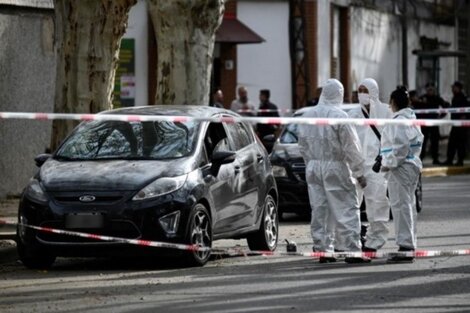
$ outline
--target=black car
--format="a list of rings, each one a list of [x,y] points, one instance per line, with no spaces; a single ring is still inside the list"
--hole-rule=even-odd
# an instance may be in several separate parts
[[[189,121],[183,122],[155,121],[151,122],[91,121],[81,123],[63,143],[53,155],[40,155],[35,160],[40,169],[23,192],[18,213],[20,223],[118,237],[200,245],[210,248],[214,239],[246,238],[252,250],[275,250],[278,238],[277,190],[268,154],[255,135],[251,126],[240,123],[227,124]],[[57,256],[104,256],[137,253],[173,254],[178,251],[136,247],[114,242],[107,242],[37,231],[20,225],[18,229],[18,252],[21,260],[27,267],[40,268],[51,266]],[[213,117],[233,117],[239,115],[222,109],[198,106],[149,106],[108,111],[101,114],[155,115]],[[209,251],[183,252],[185,261],[194,265],[204,265],[210,256]]]
[[[271,152],[270,156],[274,174],[279,191],[279,218],[282,219],[283,213],[295,213],[302,216],[309,217],[311,213],[311,209],[309,201],[305,170],[306,168],[305,163],[300,153],[298,142],[298,124],[288,124],[282,131],[278,139],[274,141],[273,137],[264,139],[265,144]],[[420,176],[416,193],[416,203],[417,211],[420,212],[422,208],[422,185]],[[308,108],[298,110],[294,113],[294,117],[299,117],[303,115]],[[361,211],[365,210],[364,202],[362,202]],[[364,214],[362,220],[367,220]],[[345,111],[349,106],[345,106]]]

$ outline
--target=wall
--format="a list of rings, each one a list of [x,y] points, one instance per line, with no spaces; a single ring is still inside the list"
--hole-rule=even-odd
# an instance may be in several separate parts
[[[360,83],[364,78],[371,77],[377,80],[380,87],[380,92],[382,101],[386,101],[387,97],[396,87],[401,81],[401,41],[400,34],[401,30],[397,27],[398,21],[394,16],[376,11],[364,9],[356,7],[351,7],[351,77],[353,90],[356,90]],[[414,64],[413,60],[408,61]]]
[[[330,28],[330,1],[321,0],[317,1],[318,9],[318,17],[317,21],[318,25],[318,52],[318,72],[317,77],[318,85],[321,86],[325,83],[325,81],[331,77],[330,63],[331,59]]]
[[[363,78],[371,77],[376,79],[380,87],[382,101],[388,102],[388,97],[398,84],[402,84],[401,31],[400,22],[396,16],[380,12],[357,7],[351,7],[351,77],[354,90]],[[440,41],[452,43],[450,47],[441,48],[445,50],[451,50],[455,49],[454,27],[444,26],[415,20],[409,22],[408,31],[408,80],[410,89],[422,88],[424,86],[416,86],[416,56],[412,54],[412,50],[421,49],[419,40],[420,36],[437,37]],[[446,98],[450,97],[450,85],[456,79],[455,58],[441,58],[440,87],[440,93]]]
[[[259,103],[258,97],[260,89],[266,88],[271,90],[271,101],[281,108],[292,108],[292,96],[288,22],[289,20],[289,7],[287,1],[259,1],[255,2],[247,1],[239,1],[237,8],[237,17],[241,21],[266,40],[266,41],[260,44],[246,45],[239,45],[237,49],[237,77],[239,85],[245,85],[248,90],[250,100],[257,106]]]
[[[419,36],[425,36],[429,38],[436,38],[451,45],[447,47],[439,47],[443,50],[457,50],[455,31],[457,31],[455,27],[434,24],[426,22],[413,21],[410,25],[408,34],[409,44],[408,59],[409,57],[409,77],[410,87],[413,89],[417,89],[424,93],[424,86],[416,86],[416,63],[417,57],[411,53],[413,49],[421,49],[419,41]],[[452,94],[450,85],[457,79],[457,73],[456,69],[457,61],[455,58],[440,58],[440,80],[439,84],[440,88],[439,93],[446,101],[451,101]]]
[[[123,38],[133,38],[135,41],[135,81],[136,87],[135,106],[149,105],[148,100],[148,20],[148,12],[147,5],[145,0],[139,0],[131,9],[129,13],[128,27],[127,27],[126,32]]]
[[[37,112],[53,112],[55,77],[55,56],[53,46],[53,10],[25,10],[13,7],[0,7],[0,70],[0,111]],[[0,198],[10,195],[18,195],[36,171],[33,159],[38,153],[43,153],[50,140],[51,123],[43,121],[13,120],[0,120],[0,176],[2,180],[0,187]]]

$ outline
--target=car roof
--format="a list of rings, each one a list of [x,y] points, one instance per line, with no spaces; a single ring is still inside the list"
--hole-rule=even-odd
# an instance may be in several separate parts
[[[348,103],[344,103],[339,107],[346,112],[359,107],[361,106],[358,104]],[[309,107],[304,107],[295,111],[293,115],[295,117],[301,116],[314,107],[315,106],[307,106]]]
[[[217,114],[227,114],[237,116],[239,115],[232,111],[203,105],[195,106],[197,105],[153,105],[151,106],[128,107],[105,111],[104,111],[99,114],[108,114],[143,115],[156,115],[179,116],[209,117],[211,117]]]

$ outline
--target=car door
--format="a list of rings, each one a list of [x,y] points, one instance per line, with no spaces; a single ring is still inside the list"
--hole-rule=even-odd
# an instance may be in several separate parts
[[[242,123],[224,124],[227,133],[229,142],[233,150],[236,151],[236,159],[234,163],[235,174],[234,181],[235,198],[237,199],[237,203],[234,207],[238,210],[234,214],[234,225],[238,228],[244,228],[254,225],[256,219],[255,215],[256,211],[256,207],[259,201],[258,191],[260,187],[259,170],[258,168],[259,156],[255,147],[254,138],[252,132]]]
[[[205,177],[206,183],[210,184],[209,189],[215,212],[215,216],[213,216],[213,228],[214,234],[222,234],[232,231],[237,228],[236,215],[240,209],[238,207],[239,203],[238,194],[236,190],[236,162],[227,164],[223,164],[220,168],[217,173],[212,173]],[[206,132],[204,140],[209,163],[213,154],[217,152],[228,151],[232,151],[224,126],[219,123],[210,123]]]

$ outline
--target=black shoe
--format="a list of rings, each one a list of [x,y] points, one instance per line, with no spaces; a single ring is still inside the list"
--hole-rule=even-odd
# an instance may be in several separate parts
[[[371,259],[367,257],[347,257],[346,259],[345,257],[345,262],[349,264],[355,264],[370,263],[371,261]]]
[[[336,258],[332,257],[320,257],[319,259],[319,263],[323,264],[328,263],[334,263],[338,260]]]
[[[363,246],[362,249],[363,252],[377,252],[377,249],[370,248],[366,246]]]
[[[397,255],[396,256],[392,256],[387,259],[387,263],[392,263],[390,264],[397,263],[413,263],[415,258],[416,257],[410,256],[412,257],[407,256],[403,256]],[[398,252],[410,252],[414,251],[414,249],[403,247],[399,247]]]
[[[391,264],[404,263],[413,263],[415,258],[414,257],[398,256],[392,256],[387,259],[387,263]]]

